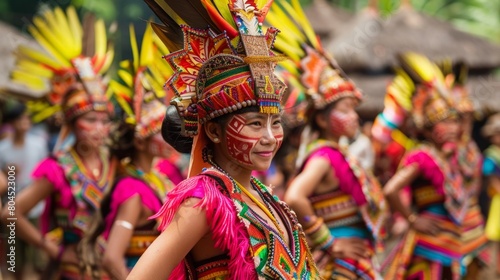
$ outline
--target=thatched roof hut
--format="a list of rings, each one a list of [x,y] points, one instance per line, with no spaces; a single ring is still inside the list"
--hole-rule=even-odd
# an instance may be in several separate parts
[[[0,33],[2,37],[0,41],[0,61],[2,61],[2,67],[0,67],[0,98],[7,98],[15,96],[16,98],[27,99],[38,98],[42,96],[43,92],[38,92],[18,84],[12,83],[10,79],[10,73],[14,67],[15,61],[15,56],[14,52],[18,45],[22,44],[37,48],[41,48],[35,41],[27,36],[25,36],[15,28],[5,23],[0,21]]]
[[[347,25],[354,17],[354,15],[348,11],[331,5],[325,0],[314,0],[312,4],[311,4],[305,8],[305,13],[315,31],[322,40],[328,40],[332,38],[337,36],[341,31],[345,29]]]
[[[325,48],[332,53],[340,65],[363,91],[365,95],[365,102],[359,107],[361,115],[371,118],[383,109],[383,99],[388,84],[393,78],[392,68],[397,65],[396,54],[408,51],[419,52],[436,61],[447,59],[455,61],[463,61],[468,64],[470,71],[468,86],[472,97],[478,110],[483,112],[500,111],[500,90],[500,77],[493,77],[492,70],[500,66],[500,46],[474,35],[460,31],[450,24],[417,11],[408,5],[402,5],[400,9],[387,20],[382,19],[374,6],[370,6],[359,13],[345,25],[337,35],[324,43]]]
[[[329,41],[325,46],[335,56],[339,63],[346,71],[379,72],[385,72],[396,64],[395,58],[397,53],[408,51],[414,51],[419,52],[434,60],[439,60],[447,58],[454,60],[463,60],[473,69],[492,69],[500,66],[500,46],[492,43],[482,38],[460,31],[449,23],[429,16],[415,10],[409,6],[403,5],[396,13],[383,22],[373,9],[368,9],[357,15],[349,29],[343,33]]]
[[[367,118],[373,118],[384,109],[383,103],[387,85],[390,84],[394,76],[390,74],[376,75],[350,74],[350,77],[363,92],[364,96],[364,99],[359,108],[360,113]],[[473,100],[476,110],[486,114],[490,112],[500,112],[500,102],[499,98],[500,94],[500,77],[496,77],[492,75],[480,76],[470,76],[468,79],[467,85],[471,99]]]

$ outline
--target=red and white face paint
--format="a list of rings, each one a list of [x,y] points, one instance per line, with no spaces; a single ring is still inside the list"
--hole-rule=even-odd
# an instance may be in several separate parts
[[[105,139],[108,137],[111,123],[108,113],[102,112],[91,111],[79,117],[75,120],[75,124],[74,131],[77,142],[93,147],[98,147],[104,144]]]
[[[437,144],[442,144],[450,142],[457,142],[460,132],[460,126],[456,119],[448,119],[450,120],[441,121],[434,125],[431,136],[433,141]]]
[[[173,149],[168,143],[164,141],[160,133],[157,133],[151,137],[148,147],[148,152],[152,155],[156,156],[157,157],[169,159],[172,154],[172,149]]]
[[[333,109],[330,113],[329,117],[330,129],[332,133],[336,136],[341,136],[354,137],[359,127],[358,116],[354,111],[347,113],[343,112]]]
[[[281,145],[283,141],[283,131],[279,115],[270,115],[258,113],[243,113],[245,114],[234,115],[228,122],[226,133],[226,143],[229,155],[239,163],[256,169],[268,168],[274,155]]]

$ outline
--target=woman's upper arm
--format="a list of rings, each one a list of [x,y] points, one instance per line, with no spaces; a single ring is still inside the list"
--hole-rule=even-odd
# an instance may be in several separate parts
[[[172,271],[198,242],[202,237],[208,233],[210,229],[207,220],[205,210],[195,206],[200,200],[196,198],[190,198],[183,202],[177,211],[172,221],[146,251],[141,257],[127,279],[165,279],[170,275]]]
[[[16,214],[23,215],[27,213],[39,202],[47,197],[51,194],[53,190],[53,186],[46,178],[41,178],[36,180],[29,186],[24,189],[17,195],[15,199],[16,203]],[[4,209],[4,215],[7,209]]]
[[[313,194],[316,188],[327,173],[331,168],[330,164],[328,160],[322,157],[318,157],[310,160],[289,186],[285,195],[285,202],[293,201],[297,197],[302,197],[306,198]]]
[[[414,162],[399,169],[389,181],[385,184],[383,191],[385,195],[390,195],[396,193],[404,187],[409,185],[416,179],[420,172],[418,163]]]
[[[115,222],[120,220],[125,221],[131,223],[135,228],[141,214],[141,210],[142,206],[141,199],[139,195],[135,195],[124,202],[120,205],[111,229],[106,247],[105,256],[111,256],[116,257],[123,258],[126,251],[130,242],[130,240],[133,234],[133,230],[126,228],[115,223]]]

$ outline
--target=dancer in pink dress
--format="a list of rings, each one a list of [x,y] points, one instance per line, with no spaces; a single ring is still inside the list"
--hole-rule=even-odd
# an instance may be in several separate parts
[[[169,193],[165,204],[156,217],[162,218],[161,234],[142,256],[127,279],[318,279],[318,273],[307,245],[304,234],[293,212],[271,192],[269,188],[251,175],[253,171],[264,171],[268,168],[283,139],[280,115],[282,96],[285,86],[274,74],[275,63],[283,58],[275,56],[270,49],[277,31],[271,27],[265,33],[261,24],[272,1],[262,2],[231,0],[199,3],[191,0],[197,9],[187,10],[176,1],[166,1],[170,10],[154,1],[147,1],[166,26],[158,27],[159,35],[169,47],[183,47],[165,57],[177,72],[166,84],[177,94],[172,101],[177,110],[168,110],[162,129],[164,137],[178,150],[191,150],[191,163],[189,178],[180,183]],[[187,23],[192,23],[204,29],[174,25],[179,16]],[[174,35],[180,33],[184,37],[182,42]]]
[[[112,49],[106,51],[107,46],[104,22],[88,16],[87,29],[83,30],[73,7],[69,7],[65,13],[59,8],[49,10],[35,21],[32,31],[33,36],[44,46],[49,54],[23,46],[19,47],[18,51],[23,54],[18,62],[18,67],[12,74],[13,80],[32,86],[47,83],[51,87],[46,89],[46,101],[42,101],[32,107],[35,121],[39,121],[56,113],[61,113],[64,122],[56,149],[52,156],[42,161],[33,173],[34,183],[16,197],[17,232],[19,237],[47,252],[52,261],[49,272],[56,272],[58,276],[44,276],[44,278],[55,277],[59,279],[82,279],[77,254],[77,246],[84,232],[87,231],[92,214],[99,209],[101,200],[113,177],[115,167],[111,164],[104,144],[109,132],[113,109],[106,95],[107,86],[103,82],[100,75],[108,69],[112,59]],[[41,230],[28,223],[26,215],[37,202],[46,199],[46,206],[41,219]],[[92,40],[96,44],[94,52],[85,48],[88,44],[84,39]],[[66,144],[68,134],[74,134],[74,144]],[[13,217],[6,208],[3,214],[4,218]],[[23,68],[29,64],[34,68]]]
[[[139,54],[131,61],[123,61],[119,74],[131,76],[132,80],[111,81],[110,86],[122,112],[121,121],[111,133],[111,154],[122,163],[118,166],[115,182],[103,199],[100,210],[96,214],[91,228],[80,243],[85,269],[99,278],[98,272],[102,269],[113,279],[124,279],[142,254],[159,234],[156,220],[149,218],[160,210],[168,191],[174,187],[171,181],[154,169],[154,158],[168,157],[169,146],[161,137],[160,131],[166,108],[163,100],[165,93],[161,85],[163,76],[156,78],[153,74],[154,69],[162,67],[154,63],[167,63],[162,60],[156,61],[155,57],[161,57],[161,51],[154,42],[155,36],[150,25],[145,31]],[[131,27],[132,46],[137,46],[134,29]],[[96,248],[98,242],[100,247]]]

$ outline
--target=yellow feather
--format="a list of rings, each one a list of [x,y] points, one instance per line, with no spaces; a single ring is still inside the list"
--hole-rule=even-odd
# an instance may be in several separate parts
[[[65,57],[70,59],[75,57],[79,55],[79,53],[75,53],[75,49],[72,38],[71,37],[71,32],[68,21],[65,14],[64,13],[60,7],[56,7],[54,11],[56,19],[58,24],[57,28],[62,36],[59,36],[60,40],[65,44],[65,49],[62,51],[65,53]]]
[[[391,135],[394,140],[405,148],[407,151],[412,149],[416,144],[413,140],[409,138],[403,133],[399,130],[397,129],[392,131]]]
[[[131,73],[130,72],[123,69],[119,69],[121,70],[118,70],[118,75],[123,81],[127,86],[132,88],[133,84],[133,77]]]
[[[174,72],[173,71],[171,67],[168,63],[161,61],[157,62],[156,62],[152,65],[154,65],[153,69],[157,70],[161,73],[162,77],[166,79],[173,75]]]
[[[35,40],[55,59],[54,63],[57,63],[58,66],[70,67],[71,65],[69,61],[50,43],[46,40],[46,37],[45,37],[36,30],[33,26],[29,26],[28,29],[32,35]]]
[[[105,59],[106,59],[104,63],[102,68],[100,69],[99,74],[102,74],[106,72],[109,68],[113,61],[114,57],[114,48],[110,47],[109,49],[108,47],[108,51],[106,54]]]
[[[25,56],[33,60],[46,65],[50,67],[57,68],[59,68],[66,65],[52,59],[46,55],[38,51],[26,46],[21,45],[17,48],[16,52],[21,55]],[[68,65],[67,67],[69,67],[69,62]]]
[[[132,87],[129,87],[115,80],[111,80],[109,84],[109,86],[113,91],[114,94],[122,95],[125,96],[130,97],[133,95],[133,91]]]
[[[119,63],[120,68],[129,68],[131,64],[130,61],[131,60],[126,59],[128,60],[123,60],[120,62]]]
[[[113,90],[108,86],[106,90],[105,95],[108,100],[110,100],[113,95]]]
[[[416,53],[408,52],[402,56],[406,62],[425,82],[431,82],[434,78],[443,79],[442,74],[437,73],[441,71],[436,72],[436,68],[434,64],[426,57]]]
[[[271,9],[272,11],[267,15],[266,20],[270,25],[275,27],[281,30],[287,37],[292,35],[291,39],[301,42],[305,42],[306,38],[302,32],[298,28],[296,23],[292,20],[289,17],[279,6],[275,6]]]
[[[62,38],[62,34],[59,33],[58,24],[53,10],[49,9],[48,9],[43,12],[43,16],[45,24],[48,26],[48,30],[56,37],[59,39],[61,36]]]
[[[32,117],[33,122],[37,123],[42,121],[53,115],[58,112],[62,110],[61,109],[60,105],[55,105],[45,109],[41,112],[36,114]]]
[[[300,4],[299,0],[292,0],[293,9],[288,2],[282,1],[282,2],[288,4],[284,7],[290,6],[291,10],[296,12],[297,16],[296,20],[298,20],[301,27],[312,45],[317,49],[319,48],[318,40],[316,35]]]
[[[79,54],[72,55],[71,46],[69,38],[70,34],[64,29],[64,23],[61,21],[66,21],[64,13],[58,7],[53,10],[49,10],[44,13],[44,19],[49,32],[52,34],[50,39],[50,43],[55,46],[60,53],[68,60]],[[52,36],[58,45],[55,45],[54,41],[51,40]],[[62,47],[58,46],[61,45]]]
[[[300,77],[300,73],[298,68],[295,64],[295,63],[289,60],[285,61],[279,62],[279,66],[283,68],[288,72],[294,76],[296,77]]]
[[[284,42],[280,40],[276,40],[274,46],[275,44],[275,47],[283,51],[289,57],[293,60],[295,61],[299,61],[301,58],[301,54],[304,54],[304,51],[301,49],[295,49],[289,45],[284,44]]]
[[[67,61],[68,57],[64,50],[65,49],[64,42],[61,41],[53,32],[52,27],[48,26],[45,21],[43,21],[40,17],[36,17],[32,20],[37,29],[46,41],[54,48],[50,49],[50,51],[55,55],[64,57]],[[36,29],[30,28],[30,32],[32,32]],[[36,35],[32,33],[33,37]]]
[[[163,85],[173,73],[168,71],[171,70],[168,66],[164,67],[165,69],[169,69],[167,70],[162,70],[161,66],[157,63],[155,63],[149,67],[149,69],[157,82],[161,84],[163,87]]]
[[[29,108],[29,110],[35,111],[39,111],[44,109],[48,107],[50,107],[50,105],[48,102],[44,101],[29,101],[26,103]]]
[[[110,88],[114,88],[113,90],[115,93],[113,96],[122,109],[123,109],[128,116],[135,116],[135,115],[129,103],[119,94],[121,89],[120,88],[116,88],[115,89],[116,85],[122,85],[118,83],[114,84],[111,84],[110,82]]]
[[[95,33],[95,48],[96,64],[99,65],[105,58],[107,46],[107,39],[105,25],[103,20],[101,19],[97,19],[99,20],[96,20],[94,25]]]
[[[160,52],[158,53],[162,56],[169,54],[170,54],[170,52],[163,42],[161,40],[156,34],[153,35],[153,39],[155,46],[159,49],[155,52]],[[157,57],[156,59],[158,59]]]
[[[67,15],[71,31],[70,35],[72,36],[73,44],[75,47],[75,53],[76,53],[80,54],[82,50],[82,35],[83,33],[81,24],[75,9],[72,5],[67,8]]]
[[[213,0],[215,1],[209,0],[207,2],[207,3],[212,2],[216,7],[220,14],[225,20],[227,23],[231,24],[231,26],[237,30],[238,30],[238,28],[235,23],[232,16],[230,9],[229,11],[229,6],[227,1],[221,1]]]
[[[161,85],[159,88],[157,83],[152,75],[146,71],[144,73],[146,79],[153,89],[155,93],[158,98],[162,98],[165,96],[165,92],[163,91]]]
[[[39,76],[43,78],[50,78],[55,74],[49,69],[44,67],[37,63],[27,60],[18,60],[16,64],[16,68],[23,71]]]
[[[135,30],[132,24],[129,26],[130,42],[133,56],[133,60],[134,70],[138,71],[137,70],[139,67],[139,54],[138,47],[136,39]]]
[[[43,79],[35,75],[23,71],[17,70],[15,70],[11,72],[11,80],[16,83],[21,84],[29,88],[36,90],[48,90],[47,85]]]
[[[154,52],[153,47],[153,31],[151,25],[152,24],[147,24],[144,34],[141,46],[140,63],[141,66],[145,66],[150,65],[153,61],[154,60],[153,53]]]

